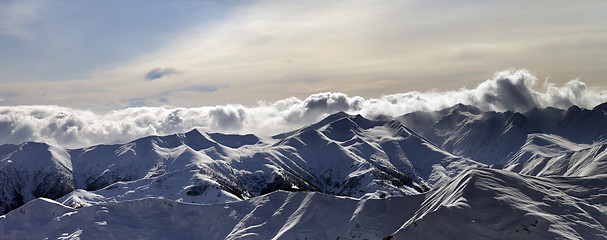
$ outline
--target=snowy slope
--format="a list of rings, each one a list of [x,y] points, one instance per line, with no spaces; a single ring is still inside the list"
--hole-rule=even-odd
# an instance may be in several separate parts
[[[521,150],[516,153],[505,169],[511,171],[520,173],[525,175],[540,176],[589,176],[607,173],[607,143],[583,144],[576,144],[554,135],[535,134],[530,136],[527,142]]]
[[[289,192],[280,191],[243,201],[224,204],[202,205],[181,203],[163,199],[151,198],[97,205],[75,209],[67,207],[48,199],[37,199],[0,218],[0,233],[3,239],[42,239],[46,237],[53,239],[338,239],[380,239],[399,228],[415,211],[424,197],[418,196],[411,196],[395,198],[358,200],[338,197],[312,192]]]
[[[58,198],[74,190],[72,171],[72,165],[68,153],[64,150],[55,146],[51,146],[47,144],[29,142],[18,145],[4,145],[0,146],[0,213],[4,213],[21,205],[37,197],[41,197]]]
[[[399,181],[408,187],[412,187],[418,192],[440,185],[468,168],[482,165],[465,158],[458,157],[443,150],[410,130],[399,122],[395,121],[375,121],[367,119],[359,115],[351,116],[343,113],[339,113],[329,117],[317,124],[292,132],[273,137],[280,140],[274,147],[286,155],[295,155],[295,161],[308,165],[309,172],[327,182],[325,185],[335,185],[335,179],[346,179],[346,186],[352,181],[367,181],[373,178],[382,178],[389,181],[378,182],[367,185],[367,189],[372,188],[374,184],[383,185],[389,184],[397,186]],[[360,196],[354,192],[341,194],[332,189],[326,192],[343,195]],[[339,186],[345,185],[337,182]]]
[[[47,237],[54,239],[395,239],[607,239],[607,191],[605,184],[607,176],[542,178],[525,176],[502,170],[478,169],[468,171],[454,179],[451,183],[425,194],[378,199],[354,199],[313,192],[290,192],[280,191],[238,202],[204,205],[184,203],[165,199],[151,198],[100,204],[74,209],[48,199],[36,199],[0,218],[0,234],[6,239],[38,239]]]
[[[483,169],[471,171],[458,177],[451,183],[427,195],[419,210],[393,235],[393,239],[603,239],[607,238],[607,190],[605,186],[607,175],[599,175],[591,177],[569,178],[560,177],[552,178],[543,178],[529,177],[506,171]]]

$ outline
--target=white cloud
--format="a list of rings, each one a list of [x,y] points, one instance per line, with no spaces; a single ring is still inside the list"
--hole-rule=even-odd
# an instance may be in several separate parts
[[[395,116],[418,110],[438,110],[459,103],[475,105],[483,110],[503,111],[507,110],[526,111],[535,107],[540,108],[549,107],[565,108],[575,105],[585,108],[591,108],[607,100],[607,91],[588,87],[580,80],[573,80],[561,87],[548,83],[544,92],[533,89],[538,79],[525,70],[497,72],[493,79],[487,80],[474,88],[443,92],[411,92],[384,96],[376,99],[366,99],[357,96],[351,97],[341,93],[318,93],[301,100],[293,97],[269,103],[260,102],[256,106],[228,105],[191,108],[153,107],[130,108],[99,114],[91,111],[55,106],[8,106],[0,107],[0,143],[19,143],[25,141],[43,141],[60,144],[70,147],[80,147],[94,144],[124,142],[148,135],[156,134],[161,135],[188,131],[195,128],[211,132],[254,133],[260,135],[271,135],[301,127],[313,123],[330,114],[340,111],[345,111],[353,114],[358,113],[371,118],[380,114]]]

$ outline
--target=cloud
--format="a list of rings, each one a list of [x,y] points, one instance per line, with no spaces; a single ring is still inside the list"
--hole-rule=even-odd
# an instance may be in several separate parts
[[[144,79],[149,81],[161,78],[165,76],[174,75],[172,74],[177,74],[178,72],[176,69],[172,68],[154,68],[147,73]]]
[[[162,135],[189,131],[194,128],[209,132],[252,133],[260,135],[271,135],[294,129],[317,121],[330,114],[340,111],[372,117],[380,115],[398,116],[409,112],[421,110],[438,110],[459,103],[474,105],[483,110],[504,111],[508,110],[527,111],[531,109],[548,107],[567,108],[574,105],[589,109],[607,100],[607,91],[588,87],[584,82],[573,80],[560,87],[548,82],[544,85],[545,91],[533,90],[538,78],[525,70],[497,72],[493,78],[483,82],[473,89],[462,88],[456,91],[436,92],[411,92],[389,95],[374,99],[367,99],[356,96],[352,97],[342,93],[320,93],[311,95],[303,100],[293,97],[271,102],[261,102],[254,106],[245,106],[236,104],[193,108],[149,107],[135,107],[99,114],[91,111],[55,106],[0,106],[0,143],[19,143],[25,141],[42,141],[59,144],[69,147],[82,147],[95,144],[125,142],[148,135]]]
[[[15,98],[3,97],[12,104],[52,104],[86,109],[94,104],[107,106],[111,102],[134,98],[147,98],[151,105],[158,106],[158,97],[166,97],[174,105],[193,107],[203,104],[249,103],[259,99],[278,100],[292,95],[302,99],[314,93],[342,91],[367,98],[413,90],[425,91],[432,88],[447,89],[474,85],[497,69],[522,66],[530,68],[539,76],[551,75],[560,87],[568,80],[579,77],[589,84],[605,86],[607,53],[604,14],[607,4],[591,1],[571,5],[542,1],[482,1],[471,5],[438,1],[384,1],[380,4],[359,0],[349,1],[249,1],[237,3],[222,1],[159,1],[146,7],[146,12],[132,17],[131,10],[140,7],[137,2],[107,2],[91,4],[46,4],[35,14],[21,14],[22,19],[32,15],[35,20],[8,21],[8,16],[18,11],[0,12],[0,24],[22,22],[18,25],[38,36],[34,41],[22,41],[6,35],[2,45],[7,52],[0,61],[0,89],[22,92],[22,96]],[[230,89],[200,88],[199,91],[174,92],[169,96],[162,95],[165,91],[195,85],[219,86],[228,84]],[[29,1],[8,0],[9,5]],[[49,93],[40,98],[41,88]],[[105,92],[86,92],[100,88]],[[164,37],[156,37],[161,31]]]

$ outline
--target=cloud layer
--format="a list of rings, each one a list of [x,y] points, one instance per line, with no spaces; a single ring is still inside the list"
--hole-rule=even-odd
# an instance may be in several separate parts
[[[100,114],[91,111],[55,106],[8,106],[0,107],[0,143],[20,143],[26,141],[43,141],[73,148],[103,143],[115,143],[124,142],[148,135],[161,135],[188,131],[194,128],[209,132],[252,133],[260,135],[271,135],[313,123],[330,114],[341,111],[372,117],[380,115],[397,116],[414,111],[423,110],[438,110],[459,103],[474,105],[483,110],[505,111],[510,110],[523,112],[531,109],[548,107],[567,108],[573,105],[577,105],[583,108],[591,108],[607,100],[607,91],[587,87],[585,83],[578,80],[573,80],[560,87],[544,81],[542,92],[534,89],[539,80],[526,70],[497,72],[492,79],[486,80],[473,89],[463,88],[455,91],[439,92],[411,92],[389,95],[374,99],[367,99],[356,96],[352,97],[342,93],[320,93],[312,95],[303,100],[292,97],[270,103],[261,102],[255,106],[231,105],[201,107],[197,108],[143,107],[123,109]]]

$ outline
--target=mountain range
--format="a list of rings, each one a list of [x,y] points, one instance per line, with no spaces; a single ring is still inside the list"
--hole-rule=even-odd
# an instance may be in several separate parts
[[[439,111],[410,113],[397,117],[379,116],[371,118],[339,112],[303,128],[269,137],[201,132],[197,130],[165,136],[150,136],[123,144],[99,145],[77,149],[67,149],[53,144],[32,142],[0,146],[0,214],[0,235],[12,239],[28,238],[87,239],[95,238],[280,239],[446,239],[458,236],[470,239],[568,239],[575,238],[596,239],[607,238],[607,151],[607,102],[589,110],[574,106],[566,110],[553,108],[533,109],[524,113],[482,111],[474,106],[459,104]]]

